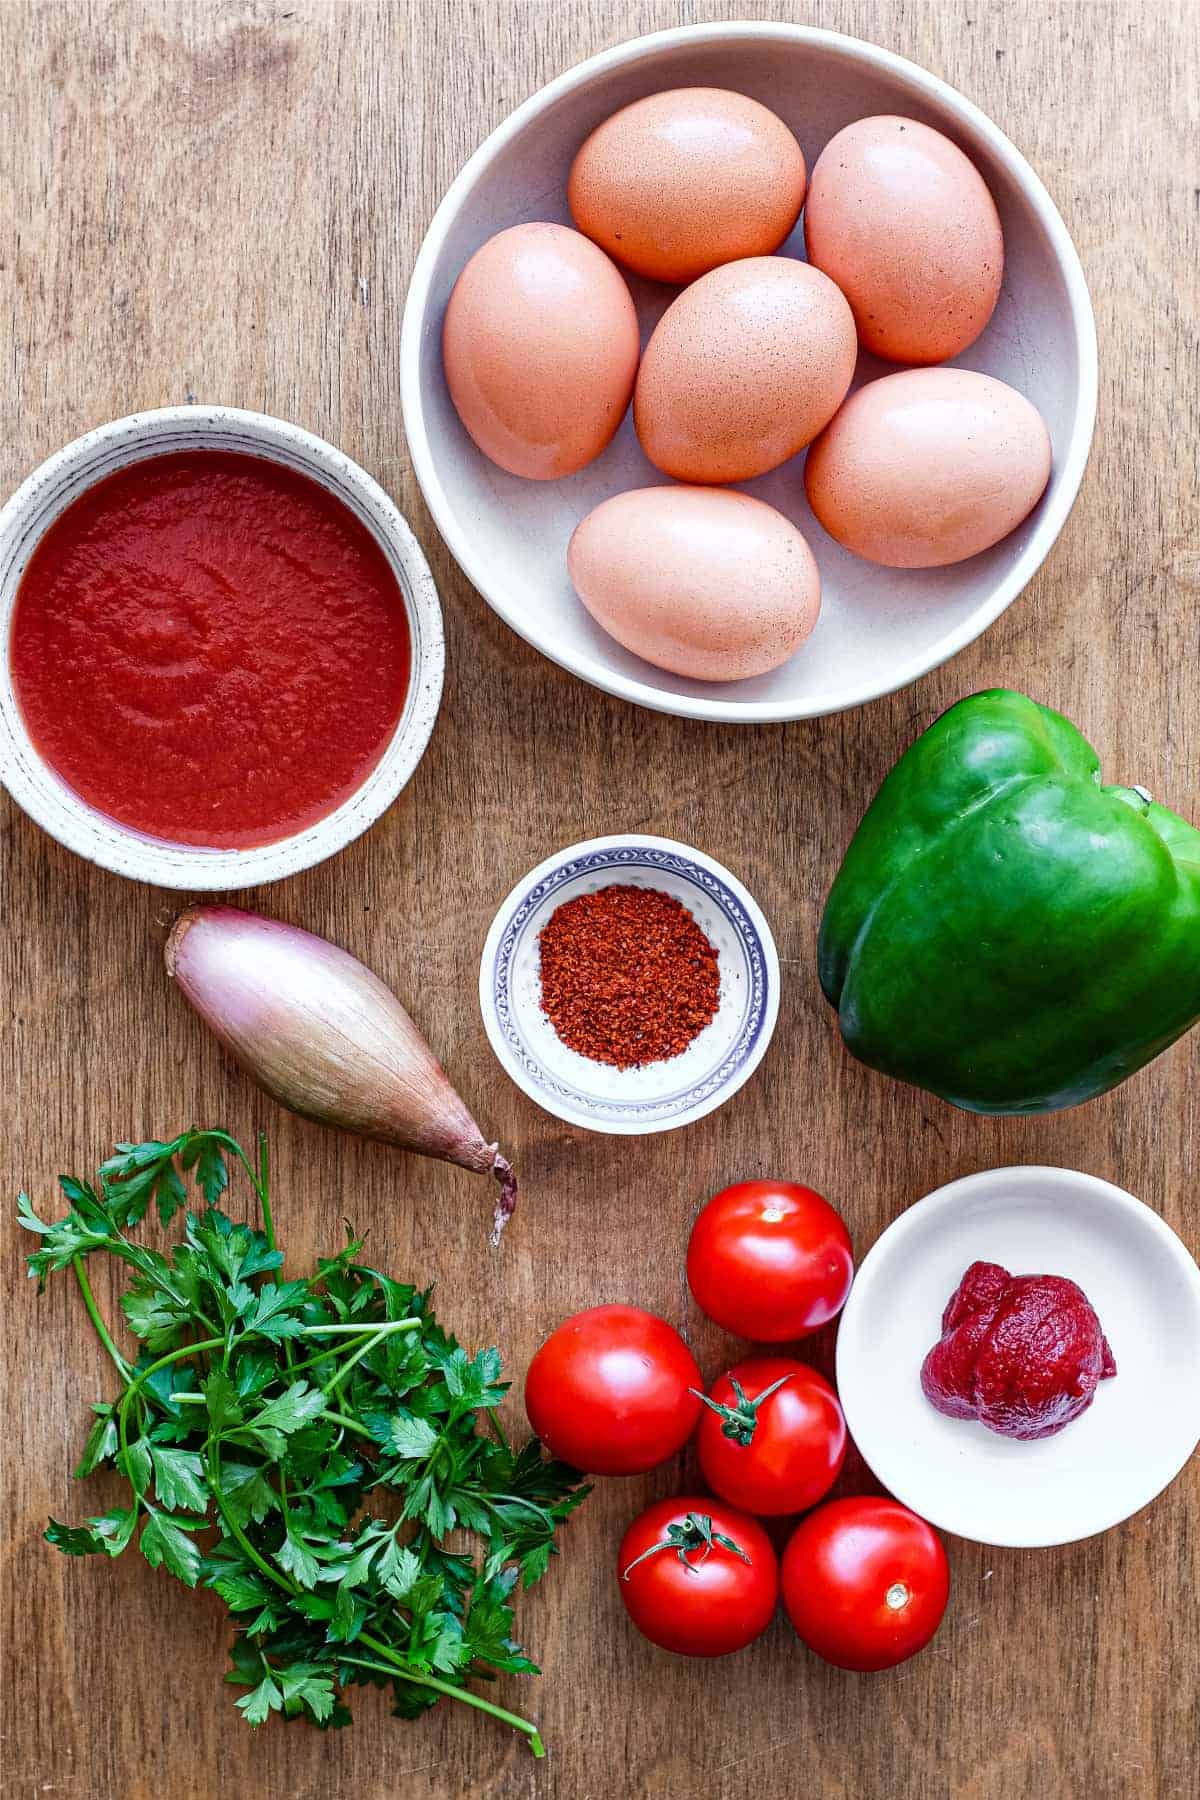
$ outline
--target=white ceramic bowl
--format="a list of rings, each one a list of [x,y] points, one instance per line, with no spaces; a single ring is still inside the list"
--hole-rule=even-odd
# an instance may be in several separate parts
[[[1072,1542],[1106,1530],[1145,1506],[1179,1473],[1200,1440],[1200,1270],[1182,1242],[1156,1213],[1125,1191],[1093,1176],[1051,1166],[992,1169],[949,1184],[910,1208],[882,1234],[859,1268],[837,1335],[837,1383],[849,1431],[872,1471],[896,1498],[936,1525],[965,1538],[1000,1546],[1035,1547]],[[919,1380],[922,1361],[939,1336],[942,1311],[968,1266],[975,1260],[998,1262],[1014,1274],[1047,1273],[1069,1277],[1081,1286],[1095,1308],[1114,1354],[1118,1374],[1100,1384],[1091,1406],[1057,1435],[1035,1442],[1013,1442],[977,1422],[944,1418],[924,1397]]]
[[[0,778],[16,802],[60,843],[102,867],[144,882],[185,890],[231,890],[277,880],[321,862],[357,838],[390,806],[412,775],[430,738],[440,703],[444,665],[442,618],[436,588],[419,544],[393,502],[362,468],[325,441],[291,424],[253,412],[224,407],[184,406],[154,410],[105,424],[58,451],[29,476],[0,512]],[[37,544],[58,515],[91,485],[127,465],[154,456],[194,449],[240,451],[272,459],[308,476],[335,494],[370,530],[387,556],[405,599],[411,642],[412,665],[409,690],[398,726],[378,763],[357,791],[332,813],[295,835],[257,848],[216,850],[167,843],[139,834],[93,809],[44,762],[31,741],[14,695],[7,653],[12,612],[20,578]]]
[[[1054,543],[1078,491],[1093,431],[1097,377],[1095,327],[1085,279],[1068,233],[1044,186],[1018,151],[983,113],[941,80],[886,50],[835,33],[787,24],[724,23],[669,30],[606,50],[558,78],[518,108],[478,149],[446,193],[418,255],[406,304],[401,345],[401,390],[408,445],[429,508],[457,561],[498,615],[543,653],[592,684],[645,706],[680,715],[747,722],[815,716],[858,705],[913,681],[976,638],[1026,586]],[[796,131],[811,169],[822,146],[846,123],[868,114],[896,112],[925,121],[953,138],[978,165],[996,199],[1004,227],[1007,262],[1001,301],[987,330],[956,362],[1009,381],[1038,405],[1052,434],[1054,465],[1049,487],[1034,513],[1000,545],[954,568],[888,571],[851,557],[820,529],[806,504],[800,457],[746,487],[792,517],[809,538],[821,567],[824,601],[816,632],[787,665],[762,678],[716,686],[669,675],[620,648],[585,612],[568,581],[564,551],[575,524],[603,498],[666,479],[644,458],[628,416],[613,443],[593,465],[558,483],[524,482],[488,462],[467,437],[450,401],[443,375],[439,336],[446,302],[459,271],[478,246],[502,228],[533,219],[571,223],[564,192],[572,157],[587,134],[616,108],[659,89],[696,84],[734,88],[770,105]],[[676,289],[630,278],[645,339]],[[889,371],[864,356],[857,381]],[[803,256],[803,230],[798,226],[784,253]]]
[[[480,970],[480,1002],[486,1031],[498,1059],[517,1085],[544,1110],[574,1125],[612,1134],[641,1135],[691,1124],[725,1103],[750,1077],[766,1053],[778,1015],[780,973],[775,943],[763,914],[742,884],[715,860],[683,844],[651,836],[621,835],[580,842],[546,859],[513,888],[501,906],[485,941]],[[549,917],[565,900],[618,883],[656,889],[683,902],[719,953],[719,1013],[679,1057],[623,1071],[591,1060],[562,1043],[541,1008],[538,936]]]

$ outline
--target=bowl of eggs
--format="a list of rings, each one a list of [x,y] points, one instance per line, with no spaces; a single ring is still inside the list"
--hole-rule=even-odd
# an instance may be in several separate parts
[[[785,720],[834,713],[907,685],[975,639],[1024,589],[1052,547],[1078,492],[1095,424],[1096,334],[1086,282],[1068,231],[1036,173],[988,117],[939,79],[879,47],[809,27],[731,22],[665,31],[603,52],[551,83],[514,112],[472,156],[441,202],[416,261],[401,332],[401,400],[413,464],[432,515],[460,566],[502,619],[546,655],[600,689],[667,713],[729,721]]]

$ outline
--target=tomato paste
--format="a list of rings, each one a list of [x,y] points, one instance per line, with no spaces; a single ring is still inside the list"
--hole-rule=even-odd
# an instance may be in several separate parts
[[[969,1267],[943,1313],[943,1336],[926,1357],[921,1373],[922,1389],[935,1409],[951,1417],[975,1419],[1002,1435],[1029,1441],[1053,1435],[1089,1408],[1100,1380],[1116,1376],[1116,1364],[1094,1309],[1079,1286],[1067,1278],[1046,1274],[1014,1277],[999,1265],[977,1261]]]
[[[266,458],[224,451],[188,451],[140,461],[96,484],[65,510],[42,538],[19,585],[11,632],[11,666],[18,703],[35,747],[68,785],[100,812],[150,837],[212,848],[245,848],[279,840],[321,819],[352,794],[377,763],[400,717],[409,681],[410,641],[403,596],[381,545],[341,501],[313,480]]]

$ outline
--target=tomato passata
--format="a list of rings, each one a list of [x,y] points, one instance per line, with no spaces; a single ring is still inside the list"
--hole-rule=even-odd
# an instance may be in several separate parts
[[[622,1542],[618,1558],[619,1588],[627,1611],[640,1632],[652,1642],[677,1654],[705,1657],[721,1656],[745,1647],[762,1633],[773,1617],[779,1590],[778,1562],[771,1543],[757,1521],[731,1507],[703,1497],[682,1497],[654,1504],[633,1521]]]
[[[531,1363],[525,1382],[525,1405],[532,1429],[553,1455],[582,1471],[603,1475],[630,1475],[656,1467],[680,1449],[695,1428],[702,1404],[694,1391],[703,1385],[698,1366],[678,1332],[661,1318],[628,1305],[605,1305],[569,1317],[546,1339]]]
[[[728,1187],[705,1204],[694,1225],[687,1250],[687,1277],[698,1306],[714,1321],[736,1335],[764,1343],[788,1342],[812,1333],[835,1316],[845,1303],[854,1274],[851,1238],[838,1212],[815,1190],[787,1181],[753,1180]]]
[[[835,1666],[857,1671],[878,1671],[901,1663],[921,1650],[934,1636],[945,1612],[949,1591],[948,1563],[939,1537],[925,1521],[892,1499],[865,1497],[834,1501],[821,1506],[799,1525],[785,1551],[782,1568],[783,1602],[799,1637],[813,1650]]]
[[[846,1428],[841,1408],[831,1384],[813,1368],[789,1358],[769,1356],[746,1359],[712,1384],[698,1433],[699,1462],[706,1482],[727,1501],[758,1515],[778,1515],[808,1510],[825,1496],[840,1472],[846,1451]]]

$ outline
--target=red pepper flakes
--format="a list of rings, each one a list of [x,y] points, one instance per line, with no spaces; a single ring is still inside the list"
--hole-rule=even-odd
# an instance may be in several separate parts
[[[680,1055],[719,1010],[718,954],[685,906],[671,896],[657,890],[618,884],[578,896],[558,906],[539,934],[542,1006],[561,1041],[592,1060],[626,1068]]]

